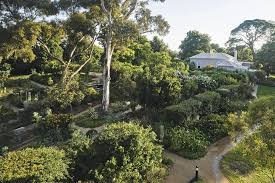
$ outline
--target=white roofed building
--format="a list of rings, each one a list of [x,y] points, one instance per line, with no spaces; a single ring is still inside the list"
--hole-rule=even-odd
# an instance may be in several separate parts
[[[190,62],[195,64],[197,69],[208,67],[206,66],[211,66],[216,68],[220,68],[228,70],[248,70],[249,68],[245,66],[243,66],[242,62],[239,62],[237,58],[237,52],[236,52],[234,57],[230,55],[223,53],[201,53],[192,57],[190,57]]]

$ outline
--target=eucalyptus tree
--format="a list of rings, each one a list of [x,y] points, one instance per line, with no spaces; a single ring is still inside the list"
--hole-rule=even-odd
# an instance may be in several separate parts
[[[105,58],[103,72],[103,94],[102,105],[104,112],[108,111],[110,101],[110,71],[113,53],[115,49],[127,44],[127,42],[135,37],[140,34],[156,32],[162,35],[166,34],[169,30],[169,26],[167,22],[163,19],[161,15],[153,16],[148,6],[151,1],[160,2],[164,2],[164,0],[100,0],[100,6],[105,20],[104,35],[102,36],[101,43],[103,44],[105,51]]]
[[[228,42],[229,45],[243,45],[247,46],[252,52],[253,58],[254,61],[256,55],[255,51],[255,47],[257,43],[264,40],[269,37],[274,29],[274,23],[269,21],[257,19],[253,20],[247,20],[242,23],[237,27],[231,31],[231,36]]]

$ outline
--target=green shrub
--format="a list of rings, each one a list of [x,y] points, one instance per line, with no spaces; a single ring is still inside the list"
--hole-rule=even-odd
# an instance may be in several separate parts
[[[202,132],[204,135],[208,140],[209,141],[213,143],[222,138],[228,135],[227,129],[224,124],[224,123],[226,120],[226,116],[215,114],[211,114],[199,120],[192,121],[188,126],[189,129],[195,129],[195,128]]]
[[[59,75],[44,75],[36,73],[35,73],[30,76],[30,80],[31,80],[43,85],[50,86],[54,85],[54,83],[58,82],[60,77]]]
[[[251,159],[244,154],[241,149],[242,148],[240,144],[239,146],[232,151],[227,154],[222,161],[221,166],[222,164],[222,169],[232,171],[240,175],[246,175],[253,171],[255,168],[254,164],[253,159]]]
[[[8,95],[7,99],[10,103],[11,104],[14,106],[15,106],[19,108],[23,108],[24,107],[22,99],[18,94],[13,94],[15,93]]]
[[[65,157],[64,151],[61,151],[54,148],[39,148],[35,149],[31,148],[26,149],[7,153],[0,160],[0,182],[4,182],[17,183],[17,182],[24,183],[30,183],[34,182],[49,183],[59,182],[67,180],[69,178],[68,169],[69,162]]]
[[[164,111],[165,121],[170,121],[179,122],[177,123],[184,121],[196,118],[197,114],[198,115],[201,108],[201,104],[203,104],[199,101],[194,99],[188,99],[190,100],[186,100],[176,105],[174,105],[166,107]]]
[[[195,96],[194,98],[202,103],[201,110],[200,109],[200,114],[209,114],[213,113],[218,112],[221,102],[221,95],[219,93],[210,91],[208,91],[203,93],[202,93]]]
[[[67,155],[73,158],[76,158],[77,154],[88,150],[89,149],[91,144],[92,144],[92,140],[87,136],[82,133],[82,132],[78,130],[74,130],[76,131],[73,131],[70,138],[65,144],[65,148]]]
[[[240,111],[243,111],[247,110],[248,106],[248,101],[234,100],[229,100],[223,99],[223,103],[222,101],[220,108],[220,112],[224,114],[232,113]]]
[[[94,180],[96,182],[106,183],[113,182],[138,182],[142,183],[149,182],[162,182],[166,172],[162,164],[162,147],[156,144],[156,134],[150,129],[146,129],[134,123],[117,123],[109,126],[102,132],[99,135],[94,141],[91,151],[79,158],[82,162],[77,164],[81,167],[78,168],[79,173],[78,177],[82,178],[82,181],[86,176],[86,180]],[[91,172],[90,177],[87,177],[89,171]]]
[[[254,73],[258,81],[262,81],[265,80],[266,75],[267,75],[265,71],[257,71]]]
[[[129,109],[129,106],[124,102],[114,102],[116,103],[111,103],[110,106],[110,112],[113,113],[123,112]]]
[[[192,130],[181,127],[174,127],[176,128],[169,129],[164,140],[165,145],[171,150],[182,156],[186,158],[192,159],[196,159],[204,156],[207,152],[207,148],[209,144],[209,143],[206,138],[201,132],[196,129]]]
[[[222,73],[219,73],[212,76],[212,78],[217,82],[219,86],[224,85],[230,85],[237,84],[238,82],[238,80],[230,76],[228,76]]]
[[[11,120],[14,119],[16,119],[17,114],[12,110],[7,108],[2,105],[0,105],[0,123],[6,123]]]
[[[68,126],[73,120],[72,115],[68,114],[52,114],[47,116],[46,116],[44,121],[42,125],[47,129],[58,129],[56,128],[64,129],[68,128]]]
[[[84,93],[85,95],[84,101],[85,100],[87,102],[91,102],[97,100],[99,97],[99,93],[92,87],[90,87],[86,89]]]

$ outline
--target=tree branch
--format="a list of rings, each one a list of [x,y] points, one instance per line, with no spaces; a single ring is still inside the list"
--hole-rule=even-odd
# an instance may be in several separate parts
[[[69,58],[69,63],[70,63],[77,48],[79,43],[86,37],[84,36],[82,36],[77,42],[75,46],[71,52]]]
[[[48,47],[42,40],[38,38],[39,39],[37,39],[40,44],[45,48],[49,56],[52,57],[52,58],[57,60],[64,65],[66,65],[66,63],[61,59],[55,56],[51,53],[49,48]]]
[[[90,53],[89,57],[76,71],[71,75],[70,79],[72,79],[75,75],[79,73],[84,66],[89,62],[92,57],[92,56],[94,49],[94,45],[97,37],[94,37],[94,38],[91,45],[92,45],[92,49]]]
[[[104,0],[101,0],[101,8],[103,9],[104,13],[106,13],[108,16],[108,12],[106,8]]]
[[[127,14],[126,12],[125,18],[128,19],[136,8],[137,4],[138,4],[138,0],[135,0],[132,4],[131,2],[131,7],[129,11],[128,12]]]

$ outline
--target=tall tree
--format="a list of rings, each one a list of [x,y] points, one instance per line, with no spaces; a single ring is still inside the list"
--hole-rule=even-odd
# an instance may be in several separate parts
[[[184,60],[189,58],[190,57],[203,52],[209,52],[211,48],[210,41],[211,43],[211,39],[209,35],[207,34],[203,34],[197,31],[190,31],[187,33],[187,37],[182,41],[180,47],[179,45],[180,50],[179,57]]]
[[[164,34],[168,32],[169,26],[167,22],[160,15],[156,16],[152,15],[150,10],[147,7],[150,1],[151,0],[125,0],[121,1],[115,0],[100,0],[100,6],[102,10],[105,17],[106,22],[105,27],[105,34],[101,41],[105,49],[105,59],[103,71],[103,94],[102,105],[104,111],[108,111],[110,101],[110,71],[113,53],[115,48],[127,43],[135,34],[144,33],[156,32],[160,34]],[[162,2],[165,0],[152,0]]]
[[[254,60],[256,55],[255,46],[258,43],[268,37],[274,28],[274,24],[271,22],[264,20],[256,19],[254,20],[247,20],[242,23],[237,27],[231,31],[231,36],[228,42],[230,46],[231,45],[245,45],[252,51],[253,59]]]

